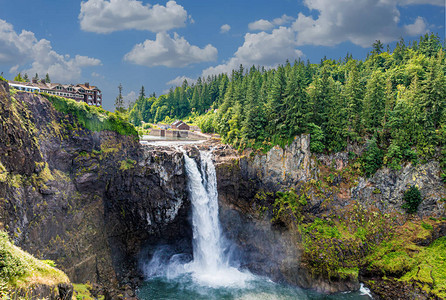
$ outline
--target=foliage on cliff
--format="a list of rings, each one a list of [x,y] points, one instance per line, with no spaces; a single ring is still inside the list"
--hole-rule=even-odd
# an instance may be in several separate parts
[[[321,219],[316,217],[312,222],[302,223],[298,226],[302,235],[304,248],[303,260],[314,276],[326,278],[331,281],[343,280],[347,279],[354,280],[361,273],[367,277],[389,279],[391,278],[409,285],[413,283],[428,294],[442,298],[446,297],[446,273],[444,264],[446,255],[446,237],[439,238],[431,242],[434,229],[444,225],[444,221],[433,219],[422,221],[408,221],[402,226],[393,226],[391,220],[388,216],[377,213],[368,213],[356,207],[349,212],[350,219],[343,219],[338,217]],[[375,281],[366,279],[367,285],[374,287]]]
[[[85,103],[52,95],[44,94],[44,95],[53,105],[58,111],[75,116],[81,125],[92,131],[100,131],[107,130],[116,132],[122,135],[133,136],[137,137],[138,133],[132,124],[128,123],[119,113],[112,113],[98,107],[90,106]]]
[[[10,242],[6,233],[0,230],[0,299],[7,299],[8,295],[14,290],[26,289],[34,285],[39,285],[39,284],[52,286],[61,283],[68,283],[69,281],[68,277],[61,271],[53,267],[55,263],[51,261],[39,260],[15,246]]]
[[[368,271],[382,276],[396,279],[401,282],[414,283],[420,287],[421,289],[442,299],[446,298],[446,270],[445,266],[446,248],[446,237],[441,237],[428,244],[432,239],[432,234],[437,227],[444,226],[444,221],[433,219],[414,222],[410,221],[395,230],[386,241],[375,247],[371,253],[366,258],[366,264]],[[373,281],[367,283],[373,286]]]

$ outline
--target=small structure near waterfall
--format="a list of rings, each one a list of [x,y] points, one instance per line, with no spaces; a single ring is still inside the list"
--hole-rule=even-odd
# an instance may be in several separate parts
[[[190,126],[188,125],[184,122],[180,120],[176,120],[175,122],[171,124],[171,128],[173,129],[180,130],[190,130]]]

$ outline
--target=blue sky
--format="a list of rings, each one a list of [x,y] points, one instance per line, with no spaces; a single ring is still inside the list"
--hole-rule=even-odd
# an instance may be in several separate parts
[[[119,83],[123,84],[123,93],[127,100],[136,98],[140,88],[144,84],[147,93],[156,92],[157,96],[188,77],[190,82],[200,76],[229,71],[241,63],[248,67],[252,65],[275,66],[286,61],[301,58],[317,63],[323,57],[338,59],[348,52],[358,59],[364,58],[370,50],[370,46],[376,39],[392,46],[401,36],[408,42],[427,32],[437,33],[444,41],[445,35],[445,0],[237,0],[214,1],[96,0],[81,1],[69,0],[0,0],[0,70],[7,79],[12,79],[18,72],[43,75],[48,72],[53,82],[70,83],[90,82],[102,89],[104,96],[103,107],[112,111]]]

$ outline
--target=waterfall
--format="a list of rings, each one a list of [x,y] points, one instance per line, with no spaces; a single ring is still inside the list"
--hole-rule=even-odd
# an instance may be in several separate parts
[[[200,151],[201,168],[199,169],[195,160],[189,157],[184,149],[179,149],[183,152],[187,179],[187,185],[192,206],[193,255],[193,260],[188,262],[184,259],[188,256],[181,254],[172,254],[170,249],[162,247],[154,253],[151,260],[142,267],[147,278],[160,277],[165,277],[170,280],[183,276],[190,276],[193,281],[199,285],[211,287],[245,287],[246,283],[255,277],[248,272],[238,270],[227,253],[226,247],[231,246],[229,242],[224,240],[219,220],[219,215],[217,183],[215,166],[212,161],[212,152]]]
[[[194,261],[195,267],[210,272],[214,272],[222,266],[223,252],[221,245],[221,233],[220,224],[218,218],[218,199],[215,169],[209,153],[205,153],[201,152],[201,174],[198,168],[196,162],[185,154],[185,165],[188,178],[188,187],[192,205],[192,214]]]
[[[200,283],[211,286],[242,286],[253,276],[249,273],[240,271],[235,267],[230,265],[230,260],[225,254],[223,247],[223,239],[218,214],[218,196],[216,174],[215,167],[212,161],[212,153],[200,151],[201,169],[201,173],[194,159],[190,158],[183,150],[188,183],[189,194],[192,205],[193,249],[193,261],[185,265],[185,270],[191,272],[194,279]]]

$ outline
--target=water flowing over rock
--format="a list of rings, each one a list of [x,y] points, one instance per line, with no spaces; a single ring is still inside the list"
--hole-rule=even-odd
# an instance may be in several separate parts
[[[151,261],[143,267],[148,277],[163,275],[171,279],[186,274],[191,274],[196,283],[210,287],[241,287],[252,277],[249,273],[239,271],[231,259],[226,248],[230,246],[230,242],[222,236],[220,223],[216,171],[212,161],[211,152],[200,151],[198,155],[200,168],[195,160],[187,155],[186,151],[182,150],[184,157],[185,169],[187,176],[187,183],[192,209],[193,251],[193,260],[189,262],[182,261],[177,254],[171,255],[167,261],[162,258],[168,252],[163,248],[159,249],[152,257]]]

